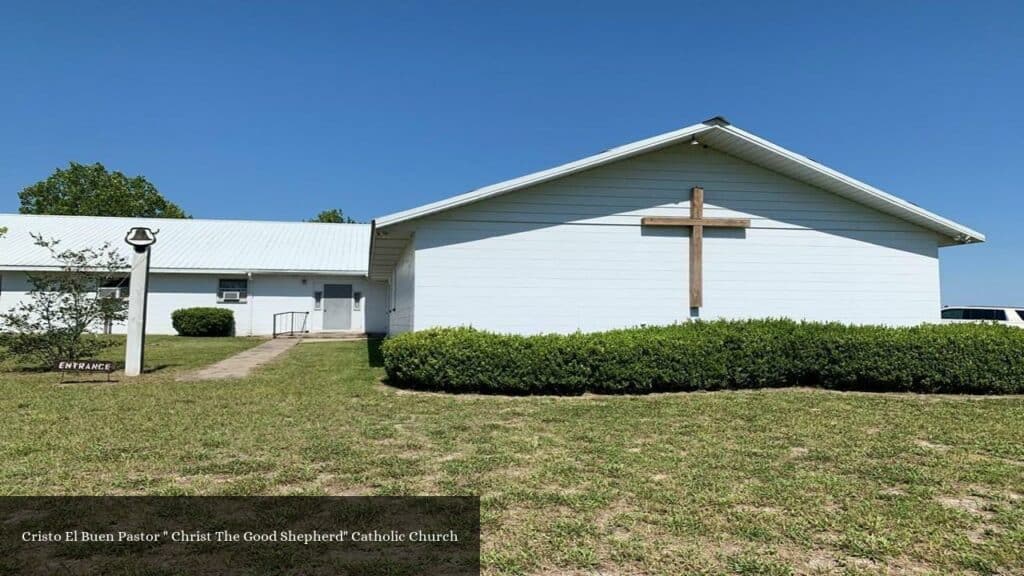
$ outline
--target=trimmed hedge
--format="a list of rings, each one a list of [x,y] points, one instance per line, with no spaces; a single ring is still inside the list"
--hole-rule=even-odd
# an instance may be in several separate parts
[[[172,313],[172,325],[179,335],[184,336],[218,337],[233,336],[235,329],[235,323],[233,311],[227,309],[210,307],[196,307],[176,310]]]
[[[1006,326],[975,324],[930,325],[902,328],[795,322],[784,320],[694,322],[664,327],[647,327],[586,334],[524,336],[495,334],[468,328],[443,328],[403,334],[385,341],[382,346],[385,368],[392,383],[409,387],[456,392],[519,394],[645,393],[657,392],[799,386],[844,390],[987,394],[1024,393],[1024,330]]]

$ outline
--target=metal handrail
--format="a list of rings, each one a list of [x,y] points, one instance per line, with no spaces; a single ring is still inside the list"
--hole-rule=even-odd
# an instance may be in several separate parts
[[[282,312],[273,314],[272,338],[276,339],[280,335],[286,335],[294,336],[296,332],[303,333],[308,333],[307,323],[309,312]],[[289,316],[288,330],[284,330],[278,331],[278,316]],[[298,330],[296,330],[296,315],[300,315],[302,320]]]

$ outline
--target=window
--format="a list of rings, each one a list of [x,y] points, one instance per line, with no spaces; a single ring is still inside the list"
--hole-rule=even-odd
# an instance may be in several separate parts
[[[963,319],[969,320],[1007,321],[1007,318],[1004,309],[965,309]]]
[[[1016,310],[1017,314],[1020,318],[1022,320],[1024,320],[1024,310]]]
[[[946,319],[953,319],[960,320],[964,318],[964,310],[957,308],[943,309],[941,313],[941,318]]]
[[[247,299],[247,279],[242,278],[240,279],[220,279],[218,287],[218,301],[226,303],[244,303]]]

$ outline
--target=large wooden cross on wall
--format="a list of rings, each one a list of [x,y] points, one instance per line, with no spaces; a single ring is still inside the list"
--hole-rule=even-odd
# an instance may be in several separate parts
[[[703,231],[704,227],[730,228],[748,228],[750,224],[750,219],[734,218],[707,218],[703,217],[704,190],[700,187],[693,187],[691,191],[690,217],[663,217],[659,216],[643,217],[641,221],[643,226],[669,227],[691,227],[689,242],[689,296],[691,308],[700,308],[703,304],[702,275]]]

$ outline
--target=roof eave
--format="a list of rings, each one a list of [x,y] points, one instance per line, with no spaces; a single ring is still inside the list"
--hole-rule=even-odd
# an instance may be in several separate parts
[[[166,268],[154,267],[149,271],[153,274],[211,275],[215,274],[230,275],[243,275],[247,274],[262,275],[278,275],[345,276],[368,277],[368,270],[338,270],[296,269],[220,268]],[[5,265],[0,267],[0,271],[13,272],[63,272],[64,268],[57,266]]]
[[[598,154],[527,175],[480,188],[469,192],[407,210],[380,217],[373,221],[376,228],[382,228],[417,218],[532,186],[580,172],[612,162],[649,152],[676,144],[715,128],[704,123],[700,123],[677,130],[614,148]]]
[[[855,188],[869,196],[880,199],[891,205],[932,223],[931,229],[948,237],[958,244],[963,244],[984,242],[986,238],[984,234],[941,216],[828,167],[810,158],[793,152],[764,139],[731,125],[727,125],[717,128],[735,137],[744,139],[781,156],[792,162],[798,163],[848,186]]]

